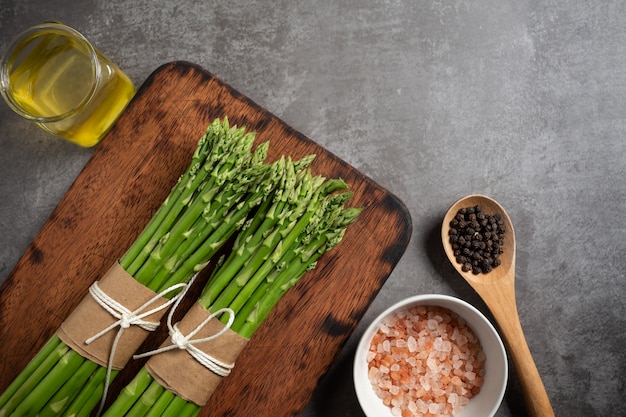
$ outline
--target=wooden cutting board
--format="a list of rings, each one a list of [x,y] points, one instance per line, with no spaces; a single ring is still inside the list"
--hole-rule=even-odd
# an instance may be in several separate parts
[[[160,67],[148,78],[115,126],[102,142],[0,289],[0,391],[4,390],[86,294],[90,284],[101,276],[124,252],[143,228],[187,166],[199,138],[212,120],[227,116],[231,122],[257,132],[257,142],[270,140],[269,161],[289,154],[295,159],[313,153],[317,156],[311,167],[313,173],[345,179],[355,194],[349,205],[365,207],[360,217],[349,229],[340,245],[322,257],[317,267],[287,293],[241,354],[232,375],[226,377],[201,416],[298,416],[309,400],[319,379],[323,376],[403,254],[410,240],[412,223],[407,209],[399,199],[352,167],[200,67],[186,62],[173,62]],[[131,361],[111,386],[112,397],[124,386],[144,361]],[[158,345],[167,335],[163,325],[141,348],[146,349]]]

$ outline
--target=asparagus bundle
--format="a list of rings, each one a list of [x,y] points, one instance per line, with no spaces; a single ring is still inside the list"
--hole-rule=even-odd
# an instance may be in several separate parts
[[[280,163],[264,164],[268,143],[259,144],[253,152],[254,133],[245,133],[244,128],[231,127],[225,118],[211,123],[199,141],[189,166],[148,224],[119,261],[119,265],[139,283],[166,298],[173,298],[178,291],[177,284],[187,283],[195,273],[204,268],[219,249],[244,223],[249,214],[274,188],[282,174]],[[72,349],[55,334],[38,353],[0,397],[0,416],[50,416],[55,415],[88,416],[100,400],[108,384],[118,372],[85,358]]]
[[[314,268],[319,257],[340,242],[348,226],[357,218],[361,209],[343,207],[351,196],[350,192],[334,193],[348,188],[344,181],[336,179],[327,180],[319,176],[313,176],[308,169],[298,169],[298,164],[287,160],[286,176],[272,195],[261,203],[256,213],[239,234],[228,257],[216,267],[196,304],[214,314],[229,308],[229,313],[221,313],[220,320],[226,324],[231,324],[230,330],[248,340],[259,327],[282,296],[308,271]],[[168,416],[185,417],[198,415],[202,405],[188,400],[163,386],[151,375],[149,366],[156,356],[150,360],[124,389],[106,412],[103,417],[134,416]],[[180,369],[181,374],[188,375],[190,370]]]

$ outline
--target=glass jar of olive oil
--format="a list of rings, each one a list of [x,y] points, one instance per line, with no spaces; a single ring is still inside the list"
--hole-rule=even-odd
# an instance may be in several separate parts
[[[94,146],[105,136],[134,95],[135,89],[131,81],[116,65],[94,48],[86,38],[74,29],[58,22],[48,22],[28,29],[17,36],[4,56],[0,68],[0,90],[8,105],[18,114],[37,123],[45,131],[85,147]]]

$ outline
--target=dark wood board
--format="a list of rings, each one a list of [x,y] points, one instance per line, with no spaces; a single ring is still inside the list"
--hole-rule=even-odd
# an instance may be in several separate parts
[[[340,244],[320,259],[317,269],[308,274],[286,294],[240,356],[232,374],[226,378],[203,411],[202,416],[298,416],[309,400],[319,379],[324,375],[403,254],[410,240],[412,224],[408,210],[397,197],[201,67],[187,62],[172,62],[159,68],[147,79],[114,127],[100,145],[0,288],[0,391],[4,390],[84,296],[90,284],[101,276],[124,252],[143,228],[187,166],[199,138],[212,119],[227,116],[231,122],[257,132],[257,143],[270,140],[269,161],[288,154],[295,159],[313,153],[317,156],[311,167],[313,173],[344,179],[355,194],[349,205],[364,207],[361,217],[351,226]],[[112,395],[119,391],[143,362],[133,360],[111,385]],[[167,335],[163,326],[144,343],[145,348],[155,346]]]

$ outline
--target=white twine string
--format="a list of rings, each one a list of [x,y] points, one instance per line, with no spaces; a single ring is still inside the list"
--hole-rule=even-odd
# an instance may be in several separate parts
[[[178,304],[187,291],[189,287],[195,279],[195,275],[188,284],[180,283],[167,288],[146,302],[141,306],[133,311],[130,310],[112,298],[100,288],[97,281],[90,286],[89,292],[95,301],[103,308],[118,320],[99,332],[95,335],[85,340],[84,344],[90,344],[105,334],[119,326],[116,336],[112,345],[108,361],[103,393],[101,403],[97,415],[98,416],[102,413],[108,392],[115,353],[118,344],[124,331],[132,325],[136,325],[147,331],[155,331],[161,323],[143,320],[147,317],[170,306],[174,303]],[[181,292],[165,302],[147,311],[142,312],[156,302],[165,295],[180,288],[184,288]]]
[[[132,356],[135,359],[151,356],[178,348],[187,351],[195,360],[215,374],[224,377],[230,374],[231,370],[234,366],[234,363],[225,363],[194,346],[196,344],[205,342],[216,339],[229,330],[233,323],[235,318],[235,314],[233,310],[229,308],[224,308],[220,309],[206,317],[199,325],[186,336],[178,329],[178,323],[172,325],[172,319],[174,312],[178,306],[179,300],[169,312],[167,323],[172,344],[155,350]],[[228,322],[220,331],[213,335],[204,338],[196,339],[192,339],[209,321],[215,318],[222,313],[228,313],[229,317]]]

